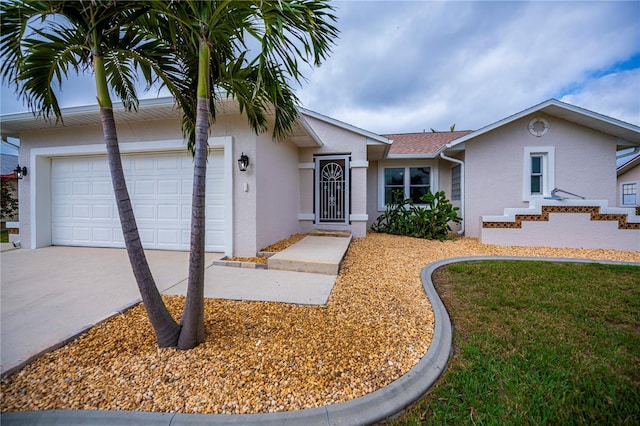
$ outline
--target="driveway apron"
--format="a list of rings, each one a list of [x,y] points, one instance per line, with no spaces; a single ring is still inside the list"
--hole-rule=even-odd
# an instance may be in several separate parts
[[[1,253],[0,322],[1,369],[3,373],[29,360],[48,348],[61,344],[91,326],[139,301],[140,295],[124,249],[65,247],[47,247],[34,250],[21,249]],[[186,279],[188,275],[188,252],[162,251],[146,251],[158,288],[163,291]]]

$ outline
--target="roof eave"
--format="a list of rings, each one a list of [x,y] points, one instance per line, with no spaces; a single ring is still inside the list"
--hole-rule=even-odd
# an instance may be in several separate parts
[[[447,144],[445,149],[450,149],[467,141],[489,132],[497,128],[537,112],[542,112],[562,119],[580,124],[604,132],[610,133],[617,137],[617,146],[640,146],[640,127],[569,104],[554,99],[550,99],[546,101],[484,127],[476,131],[455,140]],[[598,126],[589,126],[577,118],[584,117],[595,120],[604,125]]]
[[[312,117],[316,119],[354,133],[358,134],[367,138],[367,145],[382,144],[391,144],[390,140],[382,136],[354,126],[310,110],[306,109],[302,107],[298,107],[299,113]]]

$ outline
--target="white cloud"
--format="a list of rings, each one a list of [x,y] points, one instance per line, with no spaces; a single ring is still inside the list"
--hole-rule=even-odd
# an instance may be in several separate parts
[[[616,70],[617,65],[640,53],[639,2],[433,2],[333,1],[341,33],[332,54],[322,67],[306,72],[308,80],[297,92],[305,107],[368,130],[381,133],[420,131],[431,128],[447,130],[454,122],[457,129],[477,129],[551,98],[556,98],[639,125],[638,88],[640,84],[640,64],[627,71]],[[60,102],[65,106],[95,103],[95,90],[89,77],[64,86]],[[10,90],[2,88],[2,113],[25,110]],[[155,97],[155,92],[143,96]]]
[[[576,91],[561,98],[562,101],[606,115],[640,127],[640,69],[634,69],[610,74],[589,81],[582,87]]]
[[[381,132],[420,131],[426,128],[448,129],[455,122],[458,129],[476,129],[553,97],[559,98],[578,87],[587,87],[593,75],[631,57],[639,51],[640,25],[637,20],[640,5],[636,3],[578,2],[564,3],[536,2],[349,2],[338,3],[342,34],[332,56],[323,67],[313,72],[308,83],[299,93],[304,106],[372,131]],[[631,104],[635,93],[620,91],[618,115],[628,115],[624,106]],[[598,103],[588,108],[601,113]]]

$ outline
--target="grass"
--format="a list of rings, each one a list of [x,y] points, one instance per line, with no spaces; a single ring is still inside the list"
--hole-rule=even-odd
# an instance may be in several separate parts
[[[4,243],[9,241],[10,243],[8,230],[4,229],[2,230],[0,230],[0,242]]]
[[[640,420],[640,267],[616,265],[497,261],[451,265],[436,272],[434,282],[450,314],[454,328],[454,352],[447,371],[431,391],[391,424],[398,425],[453,424],[637,424]]]

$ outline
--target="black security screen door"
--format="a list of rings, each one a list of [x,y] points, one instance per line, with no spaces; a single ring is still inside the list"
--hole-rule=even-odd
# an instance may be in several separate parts
[[[316,169],[316,219],[317,223],[332,224],[347,224],[349,213],[349,160],[348,156],[315,157]]]

